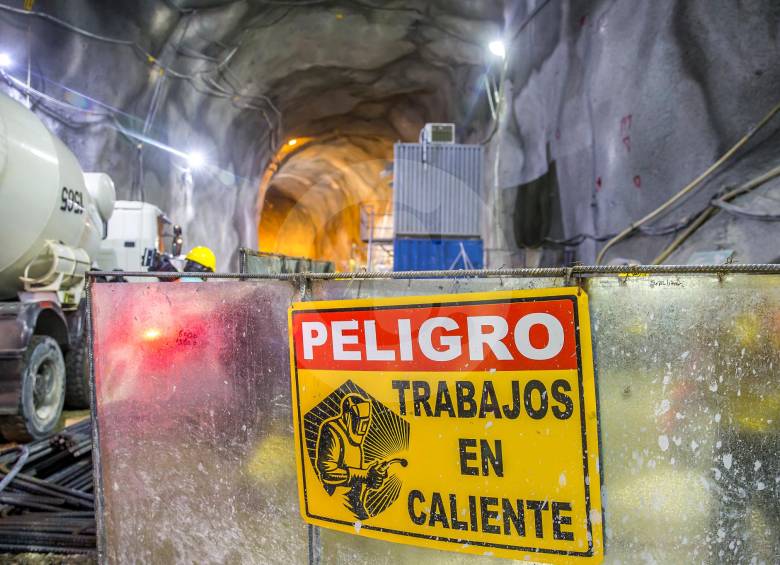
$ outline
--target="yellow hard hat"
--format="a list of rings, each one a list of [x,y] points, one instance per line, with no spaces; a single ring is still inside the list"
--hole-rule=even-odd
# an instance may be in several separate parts
[[[216,257],[212,250],[203,246],[199,246],[191,249],[186,255],[185,259],[201,265],[207,268],[213,272],[216,271]]]

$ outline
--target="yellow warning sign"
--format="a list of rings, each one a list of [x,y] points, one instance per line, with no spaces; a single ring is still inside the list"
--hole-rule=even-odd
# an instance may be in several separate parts
[[[596,400],[587,295],[579,288],[533,290],[436,296],[295,303],[289,313],[292,384],[300,506],[305,522],[363,536],[445,550],[555,563],[601,562],[603,549]]]

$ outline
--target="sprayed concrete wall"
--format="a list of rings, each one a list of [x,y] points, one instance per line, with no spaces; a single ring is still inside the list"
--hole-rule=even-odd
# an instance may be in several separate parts
[[[139,0],[117,3],[77,0],[34,4],[33,10],[0,8],[0,51],[7,51],[16,64],[9,72],[25,82],[29,53],[33,88],[57,100],[31,97],[36,111],[76,154],[85,169],[109,172],[115,180],[120,199],[146,200],[158,205],[184,227],[186,245],[210,245],[217,253],[219,269],[237,268],[237,247],[273,247],[283,232],[274,233],[266,246],[257,239],[267,188],[275,195],[277,212],[291,194],[290,222],[271,213],[272,225],[303,226],[296,218],[314,217],[331,228],[313,234],[324,241],[308,246],[315,257],[334,249],[348,258],[357,233],[356,206],[362,202],[373,204],[387,200],[387,181],[379,176],[394,140],[413,141],[426,121],[459,121],[466,136],[485,126],[488,108],[480,101],[484,45],[501,31],[503,4],[499,1],[444,0],[379,3],[315,1],[302,3],[217,0]],[[264,171],[289,139],[303,137],[318,141],[317,155],[304,164],[306,150],[289,161],[277,183],[264,183]],[[161,149],[146,138],[184,152],[201,151],[208,165],[189,174],[183,157]],[[310,187],[322,187],[335,178],[331,199],[322,190],[306,197]],[[305,180],[294,187],[289,177],[304,170]],[[369,169],[374,178],[354,182]],[[5,89],[23,100],[24,95],[10,86]],[[375,146],[366,149],[365,138]]]
[[[618,232],[667,200],[722,155],[758,122],[779,100],[780,68],[776,63],[780,50],[780,5],[770,0],[744,2],[697,0],[638,2],[631,0],[584,2],[552,0],[532,2],[507,8],[507,36],[511,39],[504,91],[506,97],[499,129],[490,147],[490,156],[489,211],[498,213],[497,227],[486,224],[490,266],[561,262],[564,253],[557,245],[525,254],[514,238],[515,206],[520,198],[520,209],[549,206],[552,216],[546,236],[561,240],[585,233],[604,236]],[[720,212],[705,224],[666,262],[685,263],[695,251],[731,249],[737,262],[777,261],[780,224],[736,217]],[[724,187],[738,185],[778,164],[779,119],[774,120],[682,206],[654,224],[661,227],[672,224],[701,209]],[[636,236],[615,247],[606,260],[621,258],[649,262],[675,236]],[[776,180],[734,201],[737,205],[764,212],[780,212]],[[553,162],[559,190],[545,200],[527,189],[529,184],[549,173]],[[588,264],[594,260],[600,244],[588,238],[568,257]],[[534,221],[534,213],[518,215]]]
[[[397,0],[383,4],[324,0],[305,7],[236,1],[139,1],[116,3],[75,0],[67,3],[36,3],[33,8],[104,38],[80,35],[43,17],[0,9],[0,48],[15,60],[14,76],[25,78],[29,44],[32,86],[67,105],[32,97],[34,110],[67,142],[87,170],[106,171],[115,178],[120,199],[145,199],[160,206],[184,226],[187,245],[210,244],[217,252],[219,269],[236,268],[239,245],[256,248],[267,188],[277,195],[276,212],[291,202],[289,214],[268,216],[279,227],[316,213],[328,225],[330,209],[343,215],[341,203],[325,199],[319,212],[313,195],[298,209],[307,189],[327,177],[350,179],[338,155],[364,155],[369,164],[386,159],[388,145],[397,140],[414,141],[425,121],[454,121],[462,142],[488,142],[483,225],[489,267],[593,260],[601,243],[588,239],[566,248],[543,241],[614,234],[666,200],[727,150],[775,104],[780,80],[780,7],[771,0],[671,0],[662,2],[545,0],[437,1]],[[737,261],[775,261],[780,225],[718,213],[667,261],[686,262],[696,250],[731,249]],[[681,207],[657,224],[671,225],[701,209],[722,187],[737,185],[774,165],[778,125],[774,121]],[[308,177],[296,187],[283,179],[263,184],[265,170],[288,139],[301,136],[334,141],[306,164],[304,152],[288,162]],[[484,73],[502,74],[486,54],[487,42],[504,34],[508,52],[497,128],[492,121],[483,84]],[[674,236],[634,236],[607,257],[649,262]],[[182,151],[202,150],[210,166],[188,175],[184,159],[122,133],[118,125]],[[772,182],[733,201],[737,205],[763,211],[779,210]],[[386,199],[386,181],[380,178],[361,187],[359,198],[371,202]],[[356,228],[350,221],[351,238],[323,232],[335,245],[311,244],[316,250],[349,250]],[[348,140],[375,138],[376,152]],[[332,193],[340,197],[356,192],[345,183]],[[524,234],[520,246],[514,232]]]

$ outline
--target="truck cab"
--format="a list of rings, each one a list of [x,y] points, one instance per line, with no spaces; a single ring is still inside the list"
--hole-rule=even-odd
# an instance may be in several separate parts
[[[168,253],[174,256],[173,261],[177,261],[177,257],[181,252],[181,239],[179,230],[157,206],[146,202],[120,200],[115,203],[113,215],[108,223],[107,235],[101,244],[97,259],[100,269],[106,271],[118,270],[132,272],[145,271],[146,267],[142,262],[146,250],[153,249],[160,253]],[[133,280],[131,276],[128,280]]]

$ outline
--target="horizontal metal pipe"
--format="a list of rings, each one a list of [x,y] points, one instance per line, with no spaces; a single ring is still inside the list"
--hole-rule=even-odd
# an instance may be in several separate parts
[[[74,547],[93,547],[95,543],[95,537],[88,535],[58,534],[59,533],[41,533],[25,531],[19,531],[14,534],[10,541],[11,534],[7,532],[0,532],[0,544],[7,541],[19,542],[40,541],[46,541],[55,544],[61,544]]]
[[[83,459],[85,460],[78,461],[46,477],[46,481],[49,482],[59,484],[62,486],[67,486],[62,483],[66,482],[86,470],[91,473],[92,469],[91,459]]]

